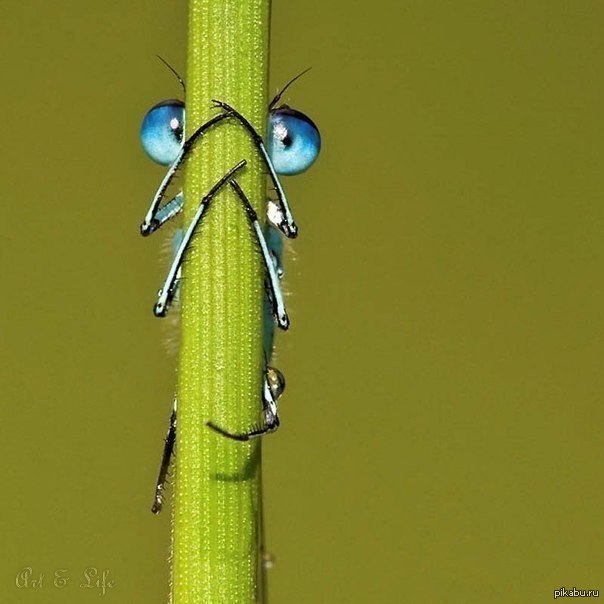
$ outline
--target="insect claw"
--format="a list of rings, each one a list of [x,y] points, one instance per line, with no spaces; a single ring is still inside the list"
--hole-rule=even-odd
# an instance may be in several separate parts
[[[290,325],[290,321],[288,316],[285,312],[277,317],[279,326],[283,331],[287,331]]]
[[[227,438],[241,442],[246,442],[250,440],[251,436],[247,434],[234,434],[227,431],[213,423],[209,421],[206,422],[206,426],[217,433]]]
[[[161,497],[162,496],[158,494],[152,506],[151,511],[154,515],[158,515],[162,510],[163,504]]]
[[[287,238],[294,239],[298,236],[298,228],[295,222],[288,223],[285,219],[283,222],[279,224],[279,228]]]
[[[230,115],[232,114],[232,108],[227,104],[221,101],[216,99],[212,99],[212,101],[214,108],[218,108],[222,109],[227,113]]]
[[[153,311],[154,315],[159,318],[162,318],[166,316],[167,312],[167,304],[163,301],[158,301],[154,306]]]
[[[150,221],[144,221],[140,226],[140,232],[143,237],[145,237],[155,232],[159,226],[159,221],[153,219]]]

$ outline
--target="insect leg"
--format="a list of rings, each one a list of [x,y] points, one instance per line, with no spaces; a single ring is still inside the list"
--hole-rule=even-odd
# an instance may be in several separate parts
[[[231,433],[210,421],[206,422],[207,426],[214,431],[230,439],[242,442],[245,442],[257,437],[276,431],[280,424],[278,413],[276,400],[271,389],[267,374],[265,373],[263,385],[263,392],[262,394],[265,425],[261,428],[255,429],[245,433]]]
[[[158,293],[158,299],[154,307],[154,314],[158,317],[164,317],[167,313],[170,305],[176,293],[176,282],[181,265],[186,251],[193,235],[204,214],[208,208],[214,196],[223,185],[232,178],[233,174],[246,165],[246,160],[242,160],[232,168],[218,181],[213,186],[208,193],[202,200],[199,205],[195,215],[188,227],[176,252],[174,258],[163,286]]]
[[[244,207],[247,216],[254,230],[262,255],[268,278],[270,296],[273,308],[273,313],[277,324],[282,330],[287,330],[289,326],[289,319],[285,307],[284,301],[279,282],[279,278],[262,229],[259,222],[258,217],[241,187],[234,179],[229,183],[238,196]]]
[[[235,109],[226,103],[218,100],[213,100],[213,103],[218,107],[222,108],[226,113],[221,115],[226,115],[237,119],[249,133],[253,141],[260,153],[267,167],[269,174],[277,192],[278,200],[281,207],[282,215],[281,223],[277,225],[280,229],[287,237],[292,238],[297,237],[298,229],[296,225],[284,191],[262,138],[246,118]]]
[[[174,216],[177,212],[171,213],[167,209],[164,215],[160,213],[168,206],[177,200],[178,196],[160,208],[160,205],[171,182],[196,140],[216,124],[227,118],[228,114],[223,113],[214,117],[199,127],[184,143],[178,155],[175,160],[169,168],[156,192],[148,210],[140,227],[140,231],[143,236],[148,236],[157,230],[168,220]]]
[[[166,436],[163,454],[155,491],[154,501],[151,509],[152,513],[157,515],[161,512],[163,505],[163,496],[167,474],[174,449],[176,436],[176,426],[177,402],[175,398],[171,414],[169,428]]]

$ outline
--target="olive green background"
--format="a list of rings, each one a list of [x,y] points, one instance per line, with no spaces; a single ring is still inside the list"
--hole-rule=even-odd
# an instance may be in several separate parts
[[[321,158],[308,173],[284,181],[302,231],[286,258],[292,330],[279,338],[277,363],[288,379],[280,432],[264,441],[268,544],[277,561],[270,575],[271,602],[278,603],[531,603],[551,601],[560,586],[604,589],[602,404],[604,123],[604,5],[594,0],[473,1],[383,0],[367,2],[274,1],[271,91],[309,65],[314,69],[291,89],[286,99],[315,119],[324,137]],[[169,329],[151,315],[152,304],[165,269],[159,261],[164,235],[142,240],[137,226],[163,173],[141,151],[137,132],[144,112],[157,101],[180,94],[177,83],[153,56],[160,53],[185,72],[186,1],[58,2],[26,1],[0,4],[2,75],[2,285],[0,601],[4,603],[166,602],[170,513],[156,519],[148,512],[174,385],[174,361],[165,352]],[[79,587],[85,567],[109,570],[116,584],[104,597]],[[26,565],[45,575],[42,590],[15,588],[15,574]],[[63,591],[51,586],[54,571],[65,568],[72,580]]]

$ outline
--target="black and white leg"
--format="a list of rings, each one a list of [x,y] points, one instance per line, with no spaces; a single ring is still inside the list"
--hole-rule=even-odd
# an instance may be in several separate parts
[[[140,227],[141,235],[147,236],[153,233],[174,216],[182,210],[182,192],[161,207],[161,203],[170,184],[195,142],[215,125],[229,118],[235,118],[248,131],[266,166],[276,191],[278,199],[278,205],[269,206],[269,218],[288,238],[296,238],[298,231],[286,195],[263,140],[256,130],[244,116],[231,106],[224,102],[215,100],[215,106],[222,108],[224,112],[214,117],[199,127],[183,144],[182,148],[177,157],[168,170],[156,192],[145,217]]]
[[[175,216],[182,211],[184,204],[184,197],[182,191],[173,198],[158,209],[151,221],[149,231],[144,233],[145,236],[154,232]]]
[[[236,180],[231,180],[229,183],[238,196],[244,207],[248,219],[253,229],[260,248],[267,275],[268,291],[273,310],[273,315],[278,326],[283,330],[287,330],[289,326],[289,319],[286,310],[284,300],[279,281],[279,276],[272,256],[268,248],[264,233],[260,224],[256,213],[244,192]]]
[[[268,367],[264,376],[262,393],[264,425],[244,433],[232,433],[220,427],[211,421],[205,422],[208,427],[219,434],[233,440],[245,442],[257,437],[276,431],[280,425],[280,421],[278,416],[277,401],[285,386],[283,375],[274,368]]]
[[[182,192],[167,203],[160,207],[161,202],[164,198],[166,192],[176,173],[182,164],[190,150],[196,141],[215,125],[229,117],[227,113],[223,113],[214,117],[199,127],[184,143],[175,161],[171,164],[155,194],[148,210],[140,227],[140,231],[143,236],[147,236],[158,230],[162,225],[182,210],[183,205]]]
[[[246,118],[234,108],[223,101],[213,100],[214,105],[219,107],[225,111],[225,115],[235,118],[249,133],[255,145],[259,151],[268,170],[271,179],[276,190],[279,204],[279,212],[275,212],[275,218],[279,218],[275,225],[289,238],[295,238],[298,234],[298,228],[295,222],[285,193],[263,140],[260,135]]]
[[[159,514],[163,506],[163,499],[165,488],[166,480],[171,460],[175,445],[177,417],[177,402],[175,398],[171,415],[169,426],[165,441],[161,464],[155,490],[155,494],[153,504],[151,510],[153,514]]]
[[[230,180],[235,173],[246,165],[246,160],[242,160],[215,183],[208,193],[201,201],[195,215],[184,234],[181,242],[175,254],[167,276],[164,283],[158,294],[158,299],[154,307],[154,314],[158,317],[165,317],[177,291],[177,280],[182,263],[192,237],[203,216],[209,207],[213,198],[219,190],[226,182]]]

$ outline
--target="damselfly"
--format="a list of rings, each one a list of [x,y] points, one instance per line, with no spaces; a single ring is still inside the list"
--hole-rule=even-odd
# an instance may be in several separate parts
[[[245,441],[275,431],[280,425],[277,402],[285,388],[285,380],[280,371],[269,365],[273,350],[274,324],[285,331],[290,325],[280,284],[284,272],[282,261],[283,244],[279,231],[289,238],[296,238],[298,230],[278,175],[297,175],[312,166],[319,153],[321,141],[318,129],[311,119],[303,113],[279,102],[290,85],[306,72],[302,72],[285,85],[268,105],[268,138],[267,143],[245,117],[232,106],[221,100],[212,101],[219,113],[196,129],[189,138],[184,139],[185,103],[179,100],[165,100],[152,107],[144,117],[141,128],[141,139],[144,150],[155,162],[169,167],[154,196],[140,229],[143,236],[152,234],[182,211],[184,202],[182,191],[168,201],[164,202],[168,188],[193,147],[201,143],[205,133],[228,120],[238,123],[249,135],[266,168],[277,195],[277,200],[267,202],[267,222],[264,228],[236,177],[248,162],[243,158],[215,183],[201,201],[193,218],[187,228],[176,232],[174,244],[175,252],[166,278],[154,307],[154,314],[159,317],[166,316],[178,292],[182,265],[194,234],[210,208],[214,197],[221,188],[228,185],[235,192],[249,221],[253,235],[259,247],[266,273],[264,311],[264,332],[263,341],[265,365],[261,397],[264,423],[260,426],[242,433],[232,433],[208,420],[207,427],[232,440]],[[176,440],[177,420],[177,402],[175,398],[171,415],[152,510],[155,514],[161,511],[166,478]],[[164,61],[180,81],[184,93],[186,88],[182,79],[174,69]]]

